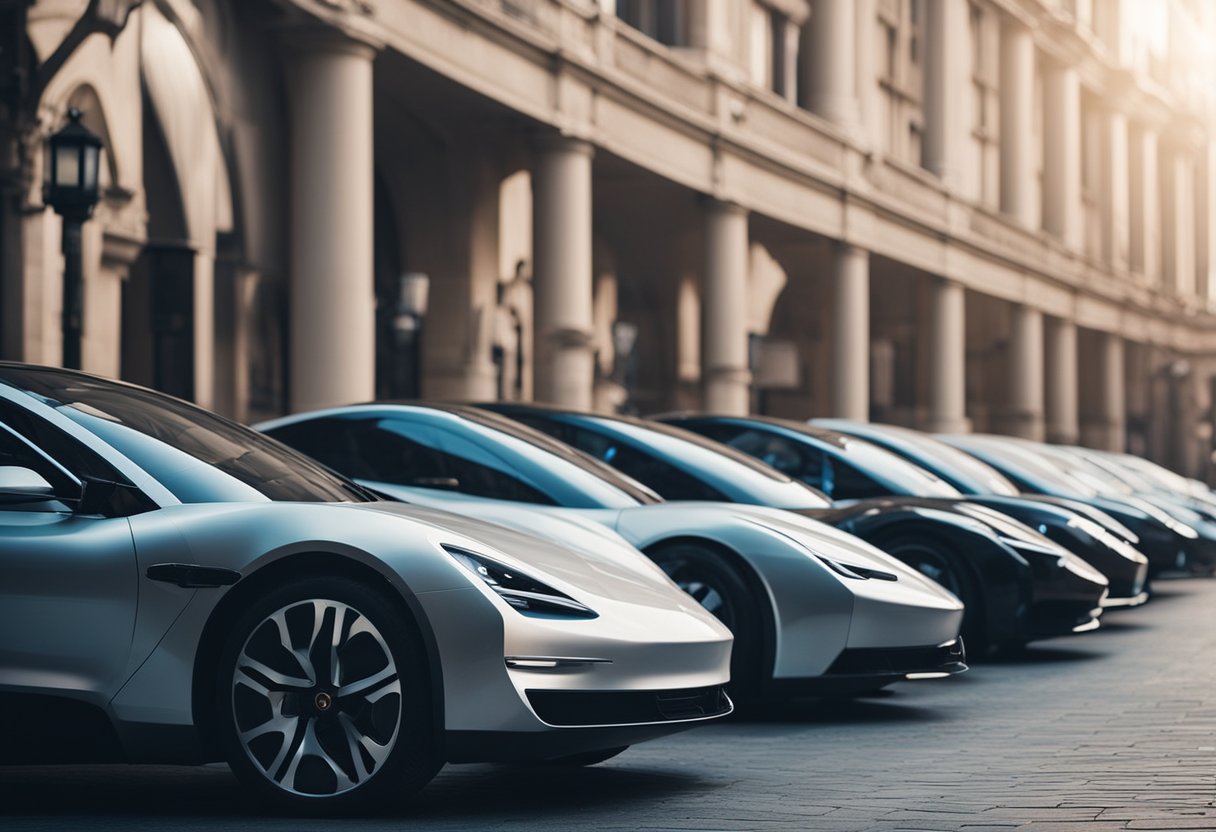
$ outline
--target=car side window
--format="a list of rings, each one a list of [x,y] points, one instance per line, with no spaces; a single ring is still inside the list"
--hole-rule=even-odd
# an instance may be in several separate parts
[[[865,499],[892,495],[892,489],[884,485],[847,462],[840,460],[832,460],[835,478],[835,487],[831,496],[836,500]]]
[[[76,499],[81,495],[78,481],[93,478],[129,484],[126,478],[92,450],[49,423],[4,400],[0,400],[0,421],[9,430],[0,431],[0,435],[6,435],[10,443],[6,447],[12,458],[24,461],[7,463],[30,468],[44,477],[53,487],[57,496],[66,499]],[[38,454],[8,432],[19,435],[43,453]],[[48,461],[48,457],[59,466]]]
[[[569,424],[561,424],[556,432],[550,425],[534,425],[573,446],[606,463],[650,488],[666,500],[683,501],[728,501],[724,494],[674,466],[616,438]]]
[[[792,478],[822,491],[830,497],[840,498],[834,463],[822,450],[787,438],[775,433],[752,429],[736,430],[733,437],[724,441],[734,448],[756,458]]]
[[[352,478],[386,481],[376,467],[367,465],[360,451],[357,439],[362,426],[361,421],[335,418],[322,418],[289,424],[267,432],[271,437],[286,444],[330,468]]]
[[[409,420],[376,418],[358,419],[331,418],[292,424],[273,431],[271,435],[343,474],[355,478],[411,487],[433,488],[495,499],[553,505],[554,501],[514,473],[506,462],[483,448],[451,432]]]

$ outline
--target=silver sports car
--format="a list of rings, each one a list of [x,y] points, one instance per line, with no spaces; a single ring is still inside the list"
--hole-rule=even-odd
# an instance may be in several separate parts
[[[677,582],[729,625],[735,636],[731,695],[748,699],[870,690],[904,679],[942,676],[966,670],[959,631],[964,608],[954,595],[859,538],[803,516],[772,508],[716,502],[665,503],[646,487],[569,446],[508,419],[470,406],[382,404],[347,407],[289,417],[257,426],[273,436],[384,494],[496,522],[518,524],[543,534],[547,517],[584,518],[616,532],[653,559]]]
[[[732,635],[648,560],[614,536],[568,523],[563,544],[436,510],[383,501],[271,439],[185,403],[148,390],[60,370],[0,363],[0,703],[0,761],[201,762],[225,759],[249,785],[285,807],[358,810],[411,793],[429,780],[444,762],[534,759],[590,764],[637,743],[725,714]]]

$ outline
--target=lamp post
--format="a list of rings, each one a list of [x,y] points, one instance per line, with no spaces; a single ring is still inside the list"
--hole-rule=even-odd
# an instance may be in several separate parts
[[[68,114],[69,124],[50,137],[45,168],[44,201],[63,218],[62,246],[65,262],[63,281],[62,326],[63,348],[62,364],[65,368],[81,369],[81,342],[83,330],[83,292],[82,225],[91,215],[99,197],[99,164],[102,140],[80,123],[81,112],[73,107]]]
[[[398,397],[416,398],[421,396],[422,380],[422,345],[423,323],[427,312],[430,280],[426,273],[409,272],[399,276],[397,308],[393,321],[395,347],[393,396]]]

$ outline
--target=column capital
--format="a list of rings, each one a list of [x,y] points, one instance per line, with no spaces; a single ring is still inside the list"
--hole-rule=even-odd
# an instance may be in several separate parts
[[[291,60],[323,54],[337,54],[363,58],[370,61],[385,47],[384,41],[361,31],[352,31],[314,23],[289,23],[274,28],[287,60]]]
[[[707,211],[728,215],[748,215],[750,210],[734,201],[725,200],[712,196],[705,195],[701,199],[702,203],[705,207]]]
[[[544,132],[536,134],[531,143],[535,150],[542,153],[555,152],[577,153],[593,159],[596,152],[595,144],[585,138],[569,135],[562,133]]]

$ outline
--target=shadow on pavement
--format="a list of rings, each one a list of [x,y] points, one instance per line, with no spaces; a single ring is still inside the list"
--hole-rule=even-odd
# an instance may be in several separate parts
[[[766,723],[779,722],[813,724],[834,724],[900,722],[921,722],[950,718],[931,709],[884,701],[898,695],[895,691],[884,690],[876,693],[850,699],[810,699],[771,704],[766,706],[753,706],[741,710],[733,721],[744,723]]]
[[[1019,649],[1003,651],[985,658],[981,662],[977,661],[975,665],[1020,665],[1057,663],[1098,660],[1106,658],[1108,654],[1104,651],[1095,650],[1090,647],[1086,649],[1067,647],[1029,645]],[[1090,634],[1085,634],[1076,638],[1084,638]]]
[[[403,810],[402,816],[416,818],[444,818],[450,820],[486,818],[499,822],[504,820],[534,818],[540,813],[589,811],[593,812],[669,798],[682,793],[714,790],[722,785],[720,781],[690,772],[641,765],[631,766],[627,753],[605,765],[573,769],[549,766],[503,765],[450,766]]]
[[[4,817],[27,816],[90,818],[229,818],[237,816],[268,818],[274,815],[242,788],[226,767],[50,766],[0,769],[0,827],[6,827]],[[578,769],[500,765],[449,766],[421,793],[381,820],[425,818],[454,820],[488,818],[535,817],[538,813],[559,810],[592,812],[633,803],[666,799],[676,793],[715,789],[722,784],[694,774],[650,767],[630,767],[626,756],[618,763]],[[283,821],[288,829],[332,829],[335,822],[286,817]],[[375,822],[377,818],[341,820],[343,827]]]

